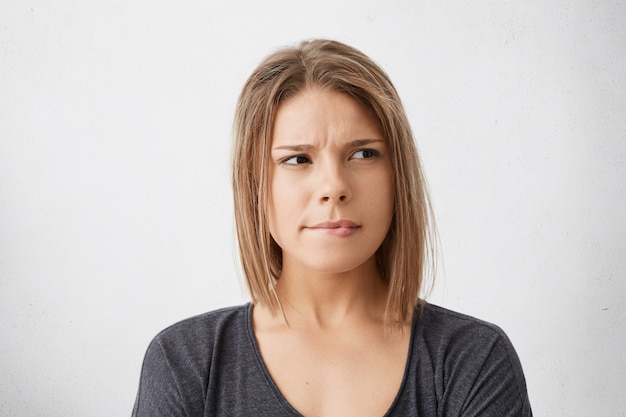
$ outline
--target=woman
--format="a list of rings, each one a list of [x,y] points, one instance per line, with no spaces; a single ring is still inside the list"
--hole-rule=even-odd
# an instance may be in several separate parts
[[[419,295],[433,261],[433,227],[425,182],[409,125],[396,90],[384,72],[366,56],[350,47],[334,41],[316,40],[273,53],[251,74],[240,95],[235,116],[233,180],[237,229],[243,268],[252,299],[251,304],[211,312],[173,325],[156,336],[147,351],[133,416],[151,416],[532,416],[523,375],[517,355],[505,334],[498,327],[425,303]]]

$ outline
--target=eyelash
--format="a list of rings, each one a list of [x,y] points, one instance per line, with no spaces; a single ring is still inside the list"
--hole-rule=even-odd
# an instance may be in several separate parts
[[[281,160],[281,164],[292,165],[301,165],[301,164],[310,162],[310,158],[304,155],[296,155],[294,156],[290,156],[285,158]],[[293,163],[287,162],[293,160],[299,161],[297,160],[304,159],[304,161]]]
[[[374,149],[362,149],[357,151],[351,156],[353,156],[358,153],[370,153],[370,155],[369,157],[365,157],[365,154],[364,157],[361,159],[369,159],[374,158],[380,156],[380,152]]]
[[[310,163],[311,161],[309,157],[305,155],[294,155],[281,159],[280,162],[281,164],[290,165],[300,165],[306,163]],[[380,152],[374,149],[361,149],[354,152],[351,156],[353,159],[355,155],[359,153],[364,153],[363,157],[355,159],[372,159],[380,156]],[[297,162],[295,163],[288,162],[295,159]],[[366,153],[370,156],[365,156]]]

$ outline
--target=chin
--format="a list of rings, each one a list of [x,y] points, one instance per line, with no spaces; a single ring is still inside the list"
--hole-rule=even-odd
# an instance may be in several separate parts
[[[306,262],[308,268],[315,271],[326,274],[337,274],[346,273],[364,267],[368,267],[370,263],[375,268],[374,256],[368,256],[352,257],[339,254],[330,257],[326,256],[319,260],[309,259],[307,263]]]

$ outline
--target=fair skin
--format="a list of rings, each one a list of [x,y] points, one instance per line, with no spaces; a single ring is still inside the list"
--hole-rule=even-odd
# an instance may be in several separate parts
[[[255,305],[253,312],[254,331],[265,365],[282,395],[295,409],[306,417],[351,416],[382,416],[390,407],[402,382],[408,351],[410,327],[392,328],[383,326],[387,287],[376,266],[375,253],[386,235],[393,215],[393,174],[387,145],[378,122],[362,105],[342,94],[317,88],[308,88],[281,104],[275,118],[269,167],[268,221],[271,234],[283,251],[283,269],[275,289],[280,298],[288,327],[281,316],[274,315],[262,304]]]

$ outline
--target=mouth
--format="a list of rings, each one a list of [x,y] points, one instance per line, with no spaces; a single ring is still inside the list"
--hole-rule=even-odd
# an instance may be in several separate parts
[[[340,220],[338,221],[325,221],[309,227],[309,229],[316,231],[322,232],[336,236],[342,237],[346,237],[351,235],[357,232],[361,227],[361,226],[354,222],[349,220]]]

